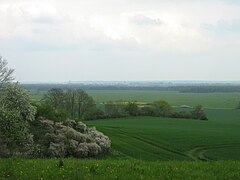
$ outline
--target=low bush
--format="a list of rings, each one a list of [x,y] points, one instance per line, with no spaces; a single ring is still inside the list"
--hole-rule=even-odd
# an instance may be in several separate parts
[[[50,121],[44,118],[38,118],[32,126],[33,130],[36,144],[39,148],[35,156],[59,157],[67,157],[72,156],[81,158],[86,157],[94,157],[105,154],[109,151],[111,144],[109,138],[102,133],[98,131],[94,128],[88,128],[85,124],[81,122],[77,122],[73,120],[68,120],[63,123]]]

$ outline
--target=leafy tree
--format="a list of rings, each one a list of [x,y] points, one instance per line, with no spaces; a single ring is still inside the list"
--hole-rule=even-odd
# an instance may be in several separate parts
[[[124,117],[126,116],[124,108],[124,106],[116,104],[111,103],[113,102],[109,102],[105,104],[105,113],[108,118],[117,118]]]
[[[139,109],[136,103],[134,102],[129,102],[127,106],[125,107],[125,111],[131,116],[137,116],[139,113]]]
[[[23,117],[21,116],[19,112],[13,110],[9,111],[5,109],[0,109],[0,155],[3,156],[10,156],[15,154],[22,153],[29,147],[27,146],[32,144],[32,137],[29,131],[28,127],[28,123],[24,121]]]
[[[22,88],[17,84],[12,84],[8,83],[4,85],[0,96],[0,108],[2,108],[8,111],[10,111],[14,110],[20,113],[24,120],[29,121],[33,121],[35,118],[36,111],[36,107],[32,106],[30,98],[26,90]]]
[[[29,130],[29,123],[35,119],[36,108],[30,104],[31,102],[27,92],[16,84],[6,83],[8,84],[4,84],[3,88],[0,95],[0,150],[0,154],[8,156],[16,154],[26,153],[31,147],[33,142],[32,136]]]
[[[46,95],[45,94],[43,101],[44,99],[44,102],[51,105],[56,108],[63,108],[64,106],[64,102],[65,98],[64,91],[61,89],[57,88],[54,88],[50,89]]]
[[[7,60],[6,60],[2,58],[4,57],[0,56],[0,88],[2,88],[3,84],[7,82],[12,82],[10,81],[14,80],[13,73],[14,73],[14,69],[12,69],[7,67],[8,63]]]
[[[71,116],[71,118],[74,118],[75,114],[76,98],[76,91],[71,89],[67,90],[65,97],[65,107],[67,111]]]
[[[208,120],[208,119],[204,111],[202,106],[201,105],[197,105],[191,113],[191,117],[194,119],[204,120]]]
[[[95,107],[95,104],[93,98],[86,93],[86,92],[81,89],[78,89],[76,92],[76,98],[77,106],[77,110],[78,118],[80,119],[84,118],[85,113],[91,109],[94,105]]]
[[[156,110],[157,115],[162,116],[170,116],[172,111],[172,107],[165,101],[155,101],[154,103],[153,101],[153,106]]]
[[[71,117],[72,118],[78,117],[78,119],[83,119],[86,112],[90,109],[95,105],[93,98],[86,93],[86,92],[81,89],[76,90],[74,89],[68,89],[67,92],[65,92],[61,89],[55,89],[57,88],[49,90],[48,94],[44,97],[44,102],[51,105],[56,109],[64,109]]]

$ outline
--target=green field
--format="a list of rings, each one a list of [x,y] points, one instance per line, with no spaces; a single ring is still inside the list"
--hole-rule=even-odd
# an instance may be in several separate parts
[[[95,126],[109,136],[112,141],[112,147],[124,155],[143,160],[218,160],[222,160],[226,159],[231,160],[240,160],[240,134],[239,130],[240,126],[240,111],[236,110],[207,110],[209,121],[186,120],[182,119],[175,119],[152,117],[134,117],[119,119],[113,119],[97,121],[90,121],[85,123],[91,126]]]
[[[173,106],[185,105],[194,106],[200,104],[207,108],[235,108],[240,100],[240,93],[181,93],[173,91],[169,91],[165,92],[166,91],[143,90],[88,90],[87,92],[92,96],[97,103],[101,103],[101,102],[121,100],[128,101],[139,101],[150,102],[158,100],[164,100],[168,102]],[[30,93],[33,99],[37,100],[41,99],[46,92],[44,91],[39,91],[31,90]]]
[[[204,107],[217,108],[235,108],[240,100],[240,93],[182,93],[171,91],[163,92],[165,91],[154,91],[138,90],[140,91],[132,90],[92,90],[87,92],[93,97],[96,102],[101,102],[121,100],[130,101],[143,101],[150,102],[158,100],[164,100],[168,102],[173,106],[186,105],[194,106],[200,104],[204,106]]]

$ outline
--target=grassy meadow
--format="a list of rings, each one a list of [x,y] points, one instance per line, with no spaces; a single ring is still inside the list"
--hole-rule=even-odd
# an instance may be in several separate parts
[[[187,161],[149,162],[131,159],[122,160],[108,159],[98,160],[90,159],[86,160],[82,159],[80,160],[71,158],[63,159],[63,166],[59,166],[59,159],[24,159],[13,158],[9,159],[0,159],[0,175],[1,179],[18,179],[22,180],[29,179],[98,179],[162,179],[182,179],[186,180],[197,179],[209,179],[213,180],[222,179],[238,179],[240,176],[240,162],[238,161],[191,162]]]

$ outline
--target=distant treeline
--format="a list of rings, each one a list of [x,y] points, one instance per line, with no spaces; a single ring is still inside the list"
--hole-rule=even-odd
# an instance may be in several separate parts
[[[240,85],[221,85],[223,86],[218,85],[214,86],[215,85],[191,86],[170,86],[166,87],[156,86],[138,86],[118,85],[97,85],[71,84],[22,84],[23,87],[29,90],[47,91],[53,88],[59,88],[64,90],[71,89],[78,89],[80,88],[84,90],[146,90],[167,91],[177,91],[181,93],[227,93],[240,92]]]

